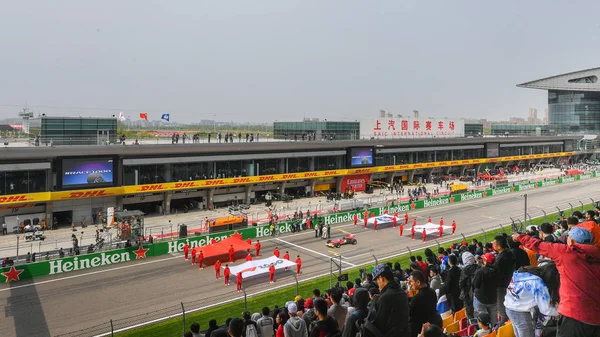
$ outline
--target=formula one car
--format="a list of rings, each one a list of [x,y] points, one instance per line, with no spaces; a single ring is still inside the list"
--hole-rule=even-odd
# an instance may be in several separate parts
[[[347,234],[346,236],[340,239],[328,240],[326,246],[334,248],[338,248],[342,245],[350,244],[354,245],[357,244],[357,241],[354,234]]]

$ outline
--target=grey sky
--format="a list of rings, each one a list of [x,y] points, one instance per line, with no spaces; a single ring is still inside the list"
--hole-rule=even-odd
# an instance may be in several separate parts
[[[382,108],[394,113],[407,114],[416,108],[425,116],[506,119],[510,116],[526,116],[529,107],[537,107],[540,115],[547,104],[545,91],[516,88],[515,84],[560,73],[598,66],[600,26],[597,19],[599,1],[307,1],[265,0],[243,1],[88,1],[67,1],[11,1],[0,4],[0,117],[15,117],[20,105],[123,109],[135,120],[139,111],[148,111],[150,119],[159,119],[162,112],[170,112],[172,121],[189,122],[208,119],[248,121],[297,120],[304,116],[348,120],[374,115]],[[111,110],[33,108],[54,115],[110,115],[119,113]]]

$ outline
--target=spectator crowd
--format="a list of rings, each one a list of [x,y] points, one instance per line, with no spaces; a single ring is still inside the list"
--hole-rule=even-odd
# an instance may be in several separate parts
[[[600,337],[600,239],[599,215],[597,211],[573,212],[572,216],[549,223],[527,227],[525,233],[497,235],[492,242],[486,244],[476,241],[455,243],[446,249],[439,248],[437,254],[427,248],[422,256],[411,256],[408,268],[403,270],[399,263],[380,264],[353,281],[322,292],[318,289],[313,290],[312,296],[305,298],[298,296],[281,307],[264,307],[260,313],[244,312],[241,316],[228,319],[221,328],[214,319],[203,334],[196,322],[185,336],[230,337],[390,337],[495,336],[499,329],[511,326],[515,337],[557,336],[562,337]],[[447,323],[460,312],[464,312],[465,329],[454,332]]]

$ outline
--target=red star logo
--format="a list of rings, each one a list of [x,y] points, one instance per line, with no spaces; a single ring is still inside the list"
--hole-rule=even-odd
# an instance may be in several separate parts
[[[483,191],[483,196],[486,197],[487,192],[485,191]]]
[[[411,208],[411,209],[415,209],[416,205],[416,204],[417,203],[413,202],[410,204]]]
[[[140,246],[139,249],[133,252],[134,253],[136,254],[136,260],[139,259],[146,258],[146,254],[149,249],[144,249],[143,246]]]
[[[16,270],[14,266],[11,266],[11,268],[9,271],[2,273],[1,274],[6,277],[6,281],[4,282],[8,283],[13,280],[17,281],[21,280],[20,279],[19,275],[25,270]]]
[[[451,195],[450,200],[451,203],[454,202],[455,198],[452,196]]]

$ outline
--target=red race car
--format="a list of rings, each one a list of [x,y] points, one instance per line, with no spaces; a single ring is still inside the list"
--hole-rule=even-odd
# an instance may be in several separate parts
[[[357,244],[357,241],[354,234],[347,234],[346,236],[340,239],[328,240],[327,242],[327,246],[330,247],[334,248],[338,248],[342,245],[350,244],[354,245]]]

